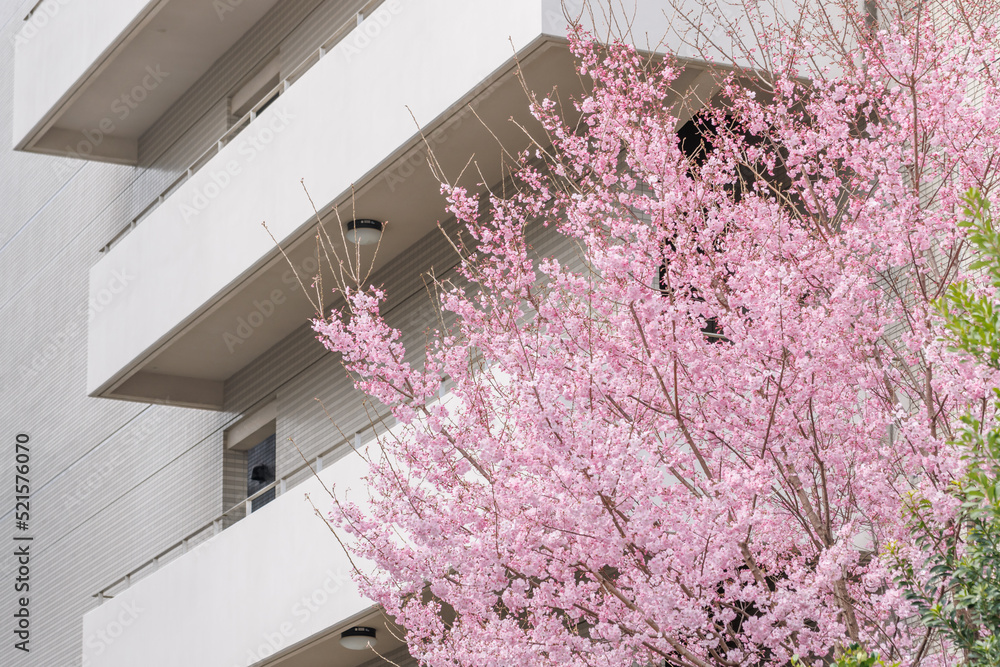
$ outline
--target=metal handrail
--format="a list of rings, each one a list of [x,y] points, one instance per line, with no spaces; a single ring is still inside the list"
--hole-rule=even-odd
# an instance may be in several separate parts
[[[159,566],[160,559],[177,549],[182,547],[186,554],[190,541],[210,528],[214,528],[213,536],[223,531],[222,523],[225,518],[235,511],[244,508],[248,516],[252,511],[253,500],[273,489],[278,488],[277,496],[286,493],[287,480],[307,469],[312,469],[317,475],[323,468],[322,458],[350,443],[352,439],[343,439],[321,453],[313,461],[305,461],[293,470],[234,505],[187,535],[156,554],[100,590],[91,596],[101,601],[115,597],[106,593],[124,582],[129,587],[133,576],[152,565]],[[362,435],[370,430],[374,435],[375,425],[383,423],[389,415],[378,415],[372,424],[356,432],[353,437],[354,447],[360,448]]]
[[[102,253],[108,252],[117,242],[137,226],[139,222],[161,205],[172,192],[189,179],[234,138],[255,120],[259,111],[281,94],[293,83],[318,62],[344,38],[360,25],[370,14],[386,0],[370,0],[350,19],[337,28],[317,49],[311,52],[287,75],[246,113],[229,128],[207,149],[198,156],[185,171],[167,186],[160,194],[98,251]]]

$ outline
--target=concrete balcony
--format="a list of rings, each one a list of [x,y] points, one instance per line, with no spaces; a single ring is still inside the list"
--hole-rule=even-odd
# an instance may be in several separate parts
[[[361,625],[376,628],[378,653],[405,658],[401,634],[357,589],[351,578],[351,563],[331,532],[305,497],[306,493],[324,513],[331,504],[324,487],[335,485],[339,495],[361,503],[366,498],[360,479],[365,467],[361,458],[350,453],[318,474],[322,482],[314,478],[285,493],[261,509],[110,598],[83,616],[83,664],[89,667],[229,667],[265,664],[283,667],[355,667],[377,658],[371,650],[348,650],[339,644],[340,633],[350,626]]]
[[[40,0],[15,38],[15,61],[13,142],[16,149],[127,164],[136,163],[138,139],[192,84],[275,4],[276,0],[205,2],[201,0]]]
[[[298,327],[313,313],[287,264],[261,225],[262,220],[306,277],[315,272],[315,215],[299,181],[304,182],[323,219],[372,218],[388,222],[374,270],[384,267],[443,219],[444,201],[426,163],[425,141],[415,125],[417,121],[447,177],[454,179],[474,156],[477,164],[465,170],[464,185],[498,182],[503,176],[501,144],[512,152],[529,145],[512,118],[540,136],[516,71],[518,66],[531,89],[545,93],[557,86],[562,100],[579,95],[582,87],[566,43],[566,22],[560,0],[512,0],[499,4],[453,0],[387,0],[321,57],[235,137],[168,194],[92,268],[90,279],[91,315],[88,349],[88,392],[95,396],[221,409],[224,381]],[[632,24],[632,39],[669,50],[670,1],[642,2]],[[694,65],[685,70],[682,87],[696,88],[707,80]]]

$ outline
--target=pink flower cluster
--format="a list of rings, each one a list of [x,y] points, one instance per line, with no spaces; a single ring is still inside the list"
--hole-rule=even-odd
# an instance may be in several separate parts
[[[941,350],[930,305],[961,272],[962,239],[955,226],[962,194],[973,187],[995,198],[1000,127],[995,30],[969,17],[932,21],[912,11],[871,32],[861,16],[847,16],[857,45],[820,67],[812,57],[822,33],[777,30],[750,55],[770,62],[768,77],[719,67],[720,102],[694,116],[698,150],[678,141],[675,86],[684,69],[670,58],[654,61],[625,43],[598,44],[580,30],[570,44],[593,90],[566,119],[548,99],[533,106],[552,144],[521,160],[515,193],[500,199],[445,185],[450,210],[467,234],[459,281],[439,287],[447,328],[432,332],[426,350],[406,350],[380,313],[387,296],[377,288],[343,289],[347,306],[313,324],[321,342],[337,353],[362,390],[390,409],[400,425],[370,460],[370,506],[338,505],[330,519],[348,533],[352,551],[376,563],[380,573],[362,579],[363,589],[406,628],[411,652],[428,665],[784,665],[794,655],[814,665],[837,647],[859,642],[892,659],[910,660],[923,637],[894,583],[885,553],[914,554],[903,510],[914,494],[931,499],[944,518],[954,504],[947,490],[963,466],[949,439],[961,414],[990,390],[993,383]],[[579,257],[539,257],[529,241],[541,229],[574,240]],[[437,400],[446,377],[451,398]]]

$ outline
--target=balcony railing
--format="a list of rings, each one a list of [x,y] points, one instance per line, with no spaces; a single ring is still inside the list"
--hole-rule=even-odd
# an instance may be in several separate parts
[[[235,138],[255,120],[259,112],[285,91],[355,29],[386,0],[371,0],[350,19],[342,24],[316,49],[291,70],[278,84],[264,95],[253,107],[201,154],[147,206],[98,251],[104,253],[108,251],[153,211],[163,203],[171,194],[212,159],[218,152]]]
[[[354,451],[360,451],[365,442],[376,435],[375,429],[391,418],[387,413],[376,415],[369,425],[355,432],[353,437],[341,439],[311,460],[305,461],[292,470],[184,536],[114,581],[102,588],[92,596],[102,601],[115,597],[109,593],[116,590],[123,584],[125,589],[142,577],[137,577],[140,573],[152,574],[160,565],[170,561],[166,557],[180,549],[180,556],[187,552],[193,540],[200,537],[207,539],[222,532],[226,527],[226,518],[232,518],[230,526],[251,514],[254,500],[262,496],[272,489],[276,489],[276,497],[282,495],[296,485],[289,482],[308,468],[312,476],[316,475],[324,469],[323,459],[347,446],[351,446]],[[437,400],[444,400],[447,394],[448,384],[447,379],[441,386]],[[397,308],[404,304],[397,304]]]
[[[387,416],[379,415],[370,426],[356,432],[352,438],[340,440],[310,461],[306,461],[281,477],[223,512],[219,515],[182,538],[92,595],[100,601],[113,598],[110,592],[114,591],[124,584],[124,589],[129,587],[140,573],[152,574],[160,565],[168,562],[165,557],[181,549],[180,556],[187,552],[192,541],[199,537],[204,537],[210,530],[212,536],[222,532],[227,518],[232,518],[234,523],[251,514],[254,500],[273,489],[277,489],[276,495],[283,495],[289,487],[289,480],[309,468],[311,474],[318,474],[323,468],[323,458],[350,444],[356,449],[360,449],[365,435],[375,435],[375,425],[382,423]]]

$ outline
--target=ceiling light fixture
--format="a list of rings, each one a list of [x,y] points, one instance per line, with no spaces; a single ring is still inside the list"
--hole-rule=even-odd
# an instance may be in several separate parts
[[[379,243],[383,229],[383,223],[377,220],[371,219],[356,219],[346,223],[345,238],[350,242],[359,245],[373,245]]]
[[[356,626],[342,632],[340,640],[341,645],[350,650],[362,650],[376,645],[376,631],[374,628],[362,626]]]

